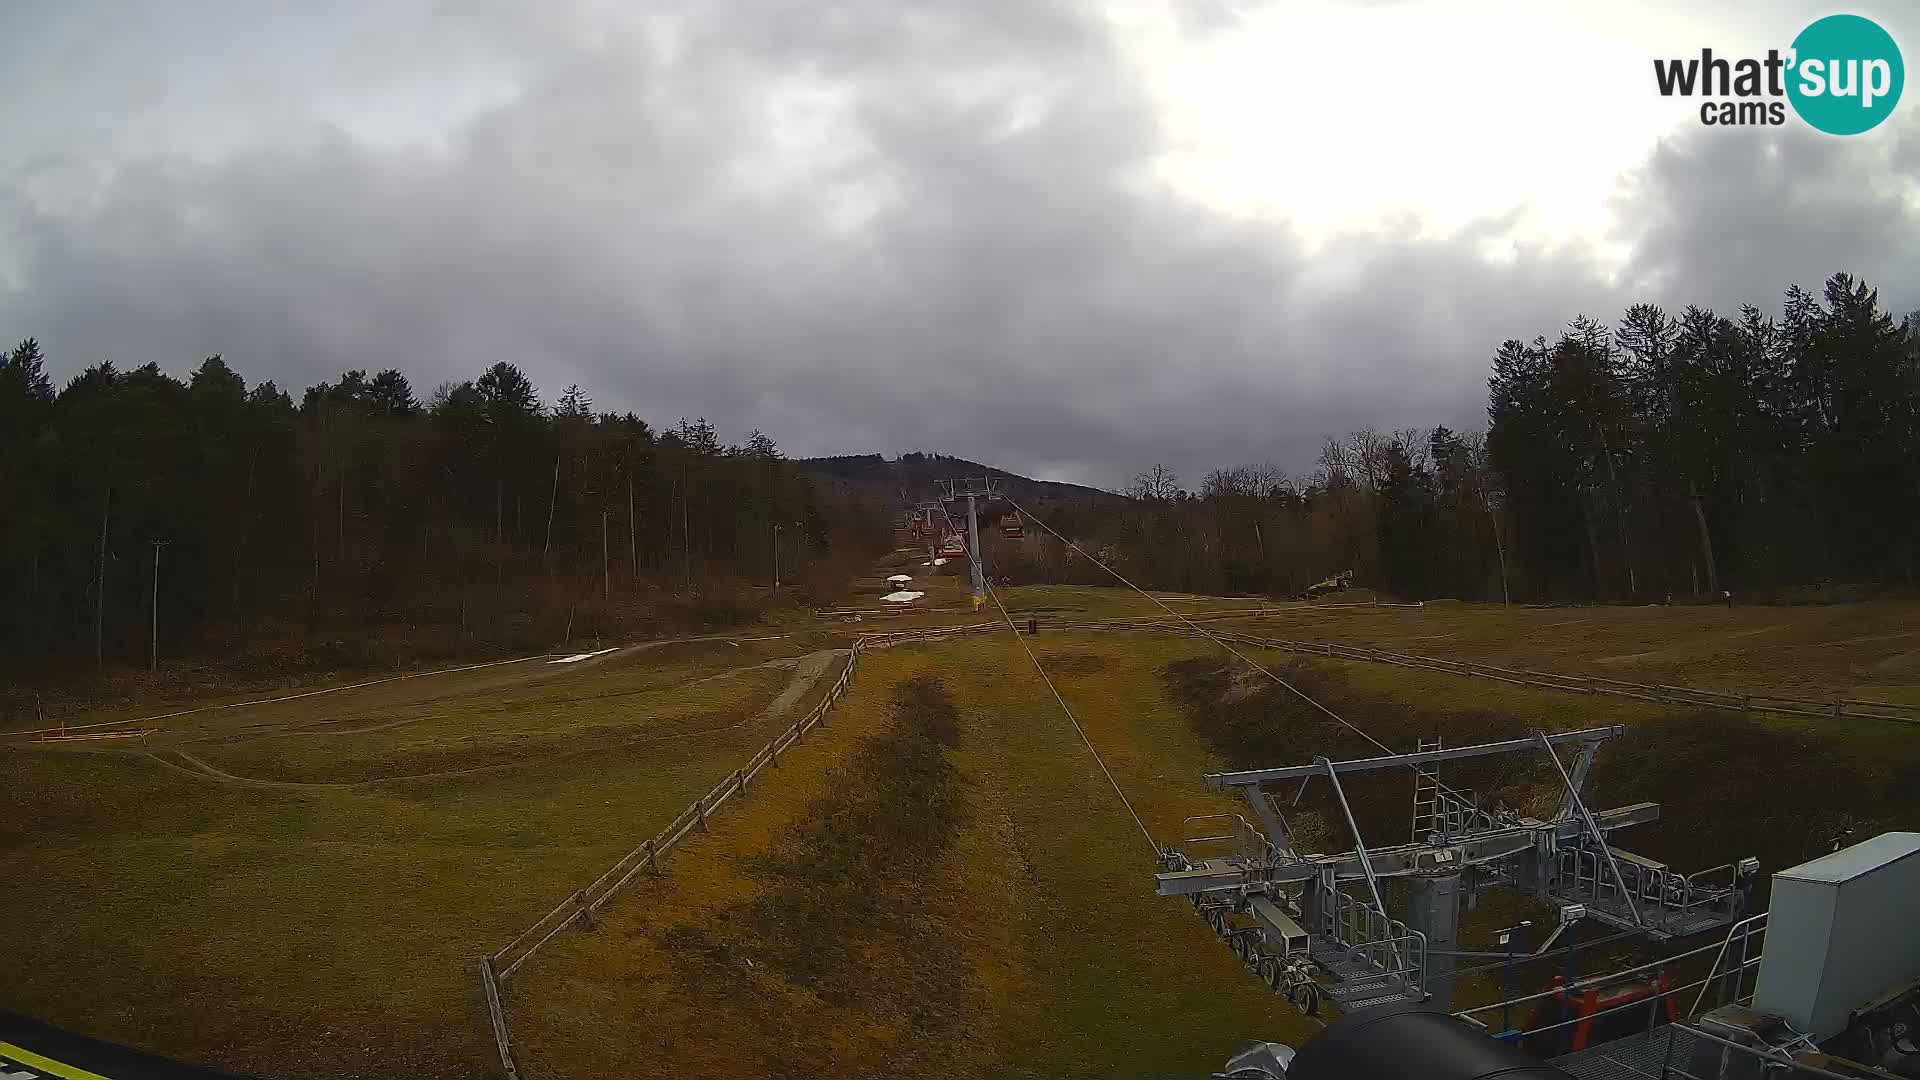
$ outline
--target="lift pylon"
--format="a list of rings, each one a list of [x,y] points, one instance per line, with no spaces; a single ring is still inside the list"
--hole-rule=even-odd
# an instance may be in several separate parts
[[[966,544],[970,567],[970,581],[973,605],[976,609],[985,602],[986,593],[985,578],[978,537],[978,517],[979,501],[997,497],[994,478],[989,477],[940,480],[936,482],[941,490],[943,504],[965,500],[967,529]]]

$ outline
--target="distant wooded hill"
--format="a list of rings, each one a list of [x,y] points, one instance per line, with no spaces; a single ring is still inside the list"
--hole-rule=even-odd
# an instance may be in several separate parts
[[[1023,501],[1075,501],[1114,505],[1124,504],[1127,500],[1119,494],[1076,484],[1038,480],[977,462],[945,455],[914,452],[890,460],[879,454],[851,455],[798,459],[797,464],[816,475],[851,489],[913,503],[935,498],[936,481],[948,479],[992,477],[1012,499]]]

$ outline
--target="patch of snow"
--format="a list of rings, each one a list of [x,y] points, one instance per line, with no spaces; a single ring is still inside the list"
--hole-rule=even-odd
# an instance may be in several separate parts
[[[891,575],[886,579],[890,584],[903,585],[910,583],[912,579],[910,575],[902,574]]]
[[[882,597],[882,601],[898,603],[907,603],[923,598],[926,594],[920,591],[898,591]]]
[[[595,651],[576,654],[547,661],[550,664],[574,663],[611,652],[616,651],[617,647],[611,647]]]

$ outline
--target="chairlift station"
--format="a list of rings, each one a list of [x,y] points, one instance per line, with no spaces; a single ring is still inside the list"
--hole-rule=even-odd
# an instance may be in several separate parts
[[[1337,761],[1318,756],[1309,764],[1208,774],[1209,788],[1238,791],[1254,812],[1192,820],[1227,823],[1226,832],[1187,839],[1188,847],[1227,851],[1203,857],[1168,848],[1156,879],[1160,896],[1186,896],[1250,969],[1305,1011],[1313,1012],[1324,994],[1345,1011],[1407,999],[1452,1008],[1460,909],[1482,887],[1513,889],[1560,909],[1561,923],[1540,952],[1572,924],[1587,919],[1659,942],[1727,928],[1746,915],[1759,864],[1751,857],[1687,875],[1612,844],[1613,832],[1659,819],[1659,805],[1648,802],[1594,811],[1582,794],[1598,748],[1628,731],[1614,726],[1450,748],[1435,739],[1410,753]],[[1447,762],[1532,752],[1552,760],[1563,784],[1560,806],[1547,821],[1484,805],[1473,793],[1446,786],[1440,772]],[[1371,848],[1360,835],[1341,779],[1347,775],[1405,768],[1414,774],[1409,840]],[[1330,785],[1353,836],[1354,848],[1333,855],[1298,852],[1284,813],[1318,777]],[[1404,879],[1408,909],[1399,917],[1388,911],[1380,882]]]

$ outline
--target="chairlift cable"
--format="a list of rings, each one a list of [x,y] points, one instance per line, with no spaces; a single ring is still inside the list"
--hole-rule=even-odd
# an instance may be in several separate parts
[[[1095,564],[1134,591],[1144,596],[1195,631],[1382,751],[1392,755],[1395,751],[1274,672],[1234,648],[1224,640],[1209,632],[1199,624],[1138,586],[1114,569],[1053,529],[1046,521],[1007,496],[1007,500],[1024,519],[1031,520],[1068,547]],[[1478,808],[1478,801],[1469,794],[1448,786],[1435,775],[1417,765],[1411,765],[1413,771],[1434,783],[1442,790]]]
[[[1152,850],[1157,860],[1162,851],[1131,802],[1031,648],[1021,636],[1009,613],[992,584],[990,575],[982,573],[989,598],[993,600],[1016,643],[1020,645],[1054,697],[1056,701]],[[951,514],[942,505],[942,512],[953,526]]]

